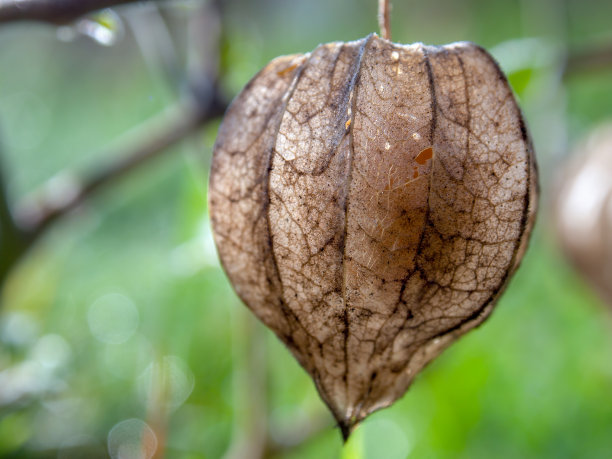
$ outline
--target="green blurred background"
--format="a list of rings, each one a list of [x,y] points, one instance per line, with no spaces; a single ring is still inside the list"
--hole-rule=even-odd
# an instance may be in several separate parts
[[[218,122],[214,122],[169,154],[107,189],[78,212],[58,222],[12,274],[3,293],[0,314],[0,457],[41,458],[139,457],[139,443],[158,446],[168,458],[249,457],[263,438],[267,445],[267,457],[300,458],[612,458],[612,312],[569,267],[557,246],[550,211],[556,174],[576,143],[593,128],[612,116],[612,66],[563,74],[565,55],[612,44],[612,2],[576,0],[439,0],[393,1],[392,28],[394,42],[438,44],[469,39],[484,46],[500,61],[517,93],[533,137],[542,176],[543,195],[537,228],[524,262],[490,320],[451,347],[418,377],[408,393],[393,406],[368,417],[345,447],[311,381],[276,338],[255,321],[237,299],[220,268],[211,237],[206,202],[207,172]],[[137,39],[152,22],[151,9],[138,5],[116,9],[116,43],[108,47],[77,33],[47,25],[14,23],[0,27],[0,136],[10,192],[14,200],[34,190],[62,171],[80,171],[109,159],[104,146],[175,101],[178,91],[162,68],[157,68]],[[222,86],[233,97],[258,70],[276,55],[310,51],[322,42],[355,40],[377,30],[375,0],[235,0],[223,2]],[[199,1],[168,1],[154,14],[166,20],[180,62],[206,44],[187,44],[186,26]]]

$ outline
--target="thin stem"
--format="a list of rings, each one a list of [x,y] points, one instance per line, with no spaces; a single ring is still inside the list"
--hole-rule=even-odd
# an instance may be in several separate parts
[[[379,0],[378,17],[379,26],[382,38],[387,40],[391,40],[390,19],[390,7],[389,0]]]

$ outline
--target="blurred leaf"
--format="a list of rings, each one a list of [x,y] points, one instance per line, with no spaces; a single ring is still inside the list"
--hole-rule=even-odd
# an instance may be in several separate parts
[[[0,418],[0,455],[7,456],[12,452],[17,451],[29,437],[31,434],[31,421],[27,413],[20,412],[16,412]]]
[[[360,428],[358,427],[345,444],[342,450],[341,459],[365,459],[363,448],[363,434]]]
[[[507,75],[509,82],[513,89],[516,94],[520,97],[524,95],[525,90],[531,81],[534,72],[534,68],[526,68],[511,72]]]

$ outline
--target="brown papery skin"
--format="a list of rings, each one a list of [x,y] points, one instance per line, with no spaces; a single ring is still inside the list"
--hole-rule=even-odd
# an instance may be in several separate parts
[[[486,51],[468,42],[442,46],[398,45],[371,34],[360,41],[321,45],[310,54],[279,57],[267,65],[243,90],[226,113],[214,150],[209,194],[212,225],[222,264],[242,301],[284,342],[313,379],[320,394],[336,418],[345,438],[366,415],[391,404],[404,394],[418,372],[460,336],[485,320],[523,255],[535,215],[537,185],[534,157],[528,134],[506,78]]]

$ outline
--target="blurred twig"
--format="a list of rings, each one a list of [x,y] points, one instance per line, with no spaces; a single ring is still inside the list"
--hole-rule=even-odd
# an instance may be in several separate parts
[[[176,97],[182,89],[181,85],[185,83],[185,76],[184,67],[179,61],[177,50],[170,30],[156,3],[149,2],[141,5],[124,14],[142,54],[150,73],[160,78],[170,91],[170,95]],[[209,11],[212,15],[216,16],[217,11]]]
[[[221,116],[227,107],[227,102],[218,85],[219,78],[217,73],[207,73],[188,76],[184,100],[154,118],[143,123],[110,148],[102,157],[115,158],[106,164],[98,165],[87,174],[75,177],[63,172],[51,180],[38,191],[28,196],[11,209],[0,171],[0,251],[2,255],[0,265],[0,287],[4,282],[9,272],[53,223],[67,215],[101,190],[118,179],[159,156],[172,145],[186,138],[211,119]],[[69,21],[89,11],[130,2],[125,0],[77,0],[37,1],[33,0],[5,1],[0,0],[0,22],[25,19],[40,20],[55,23]],[[210,8],[203,10],[205,14],[213,16],[218,23],[220,15],[220,2],[210,2]],[[212,27],[210,39],[217,45],[218,29]],[[173,59],[172,63],[178,66],[178,59]]]
[[[612,67],[612,45],[608,45],[603,47],[597,48],[590,47],[587,49],[570,53],[567,58],[564,70],[564,77],[572,76],[576,74],[592,71],[598,71],[603,69]]]
[[[199,13],[193,15],[186,30],[187,36],[187,66],[189,75],[200,75],[201,77],[190,81],[191,90],[199,94],[206,94],[210,93],[208,85],[216,79],[223,80],[225,70],[221,65],[220,50],[228,40],[226,28],[222,25],[222,0],[211,0],[200,6]]]
[[[45,22],[55,24],[64,24],[69,23],[88,13],[102,9],[130,3],[134,3],[139,0],[2,0],[0,3],[0,23],[19,21],[32,21]]]
[[[19,227],[21,227],[27,236],[28,242],[31,243],[43,234],[50,225],[76,208],[100,190],[112,182],[161,154],[169,147],[195,131],[206,122],[223,114],[226,104],[219,91],[215,91],[211,100],[205,107],[194,101],[187,101],[169,109],[160,115],[141,124],[107,156],[118,159],[104,166],[99,166],[85,178],[71,183],[67,186],[56,186],[52,181],[50,186],[44,186],[41,190],[26,198],[16,210],[15,216]]]
[[[20,255],[25,250],[26,244],[26,239],[25,234],[16,222],[10,205],[8,193],[6,186],[5,176],[3,168],[3,164],[0,163],[0,245],[1,249],[0,266],[0,279],[4,279]]]

